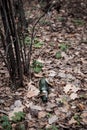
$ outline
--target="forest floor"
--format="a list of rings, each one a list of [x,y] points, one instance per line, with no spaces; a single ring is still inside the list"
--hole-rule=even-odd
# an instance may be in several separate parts
[[[61,9],[59,14],[56,10],[53,10],[47,14],[41,19],[39,23],[36,27],[36,40],[38,43],[37,45],[33,45],[32,56],[31,65],[34,59],[38,61],[43,64],[42,70],[38,73],[32,72],[32,77],[30,82],[27,78],[28,77],[24,76],[24,87],[18,89],[14,91],[9,88],[9,75],[2,58],[0,58],[0,117],[4,114],[8,115],[10,119],[14,112],[23,111],[26,113],[25,122],[26,120],[26,129],[31,130],[77,130],[75,129],[82,130],[87,130],[87,22],[82,19],[78,19],[69,17],[63,9]],[[26,13],[26,17],[31,21],[28,28],[29,32],[32,27],[36,19],[37,19],[41,16],[42,12],[39,8],[35,10],[35,3],[33,3],[33,10],[30,4],[29,8],[27,2],[25,5]],[[50,85],[50,91],[48,97],[48,102],[44,104],[39,95],[39,80],[44,76]],[[13,127],[15,127],[14,124],[13,122]]]

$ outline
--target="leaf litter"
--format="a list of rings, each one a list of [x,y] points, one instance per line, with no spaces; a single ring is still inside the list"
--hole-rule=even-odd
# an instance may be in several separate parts
[[[55,124],[62,130],[63,128],[74,129],[80,129],[86,130],[87,126],[87,107],[86,103],[87,97],[86,95],[87,91],[87,57],[87,49],[86,44],[82,39],[86,41],[87,37],[87,33],[83,31],[84,25],[80,27],[78,25],[75,29],[75,26],[72,21],[72,18],[70,18],[63,16],[62,11],[61,11],[59,15],[56,11],[52,11],[49,17],[47,13],[45,19],[49,19],[51,24],[43,25],[45,26],[40,25],[38,25],[36,29],[38,29],[36,36],[41,42],[42,40],[44,44],[38,48],[33,47],[32,60],[33,62],[33,59],[38,59],[42,64],[43,62],[43,68],[41,72],[37,74],[37,73],[32,72],[34,73],[31,82],[25,79],[25,88],[22,88],[15,91],[11,91],[11,89],[8,89],[9,83],[9,76],[7,71],[1,58],[0,59],[0,112],[0,116],[3,111],[9,113],[9,119],[13,114],[14,116],[14,112],[23,111],[26,113],[26,117],[28,120],[28,129],[42,129],[46,129],[49,125],[49,127]],[[51,86],[47,104],[43,104],[39,95],[39,81],[41,77],[46,77],[48,81]],[[78,121],[74,119],[74,115],[78,113],[81,117],[80,121],[80,125],[78,125]],[[63,26],[61,21],[58,20],[59,17],[67,19],[67,23]],[[56,59],[55,55],[57,51],[61,53],[61,58]],[[32,19],[36,14],[35,10],[32,15]],[[69,26],[72,31],[70,32],[69,28],[66,26],[69,25]]]

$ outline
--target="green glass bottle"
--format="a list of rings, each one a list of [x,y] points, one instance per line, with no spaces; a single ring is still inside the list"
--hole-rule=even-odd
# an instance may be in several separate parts
[[[41,96],[43,102],[47,102],[48,98],[49,88],[47,81],[46,82],[45,78],[42,78],[39,83],[39,87]]]

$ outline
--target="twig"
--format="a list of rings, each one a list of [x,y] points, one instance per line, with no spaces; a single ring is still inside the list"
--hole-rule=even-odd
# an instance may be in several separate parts
[[[41,18],[45,16],[45,13],[46,15],[49,11],[54,5],[53,3],[51,6],[50,4],[50,6],[46,12],[42,14],[39,18],[35,23],[32,29],[31,42],[29,47],[28,58],[28,63],[29,61],[28,67],[29,75],[29,79],[31,79],[31,69],[30,71],[31,67],[30,69],[30,64],[32,52],[32,45],[34,41],[35,34],[34,31],[35,33],[35,28],[37,24],[38,24],[41,19]],[[42,2],[42,1],[43,0],[39,1]]]
[[[36,25],[38,24],[42,17],[44,17],[46,13],[45,13],[41,15],[34,25],[32,29],[31,42],[29,47],[28,58],[29,66],[28,64],[29,70],[29,77],[31,80],[31,73],[30,68],[30,64],[32,52],[32,45],[34,40],[35,34],[34,35]]]

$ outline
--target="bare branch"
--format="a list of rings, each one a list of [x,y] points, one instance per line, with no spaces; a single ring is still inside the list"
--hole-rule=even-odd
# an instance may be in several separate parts
[[[29,46],[28,59],[29,64],[28,65],[29,75],[29,79],[31,79],[31,75],[30,64],[32,52],[32,46],[34,41],[35,33],[35,28],[41,19],[42,18],[44,17],[46,13],[45,13],[41,15],[35,23],[32,29],[31,40],[30,46]]]

